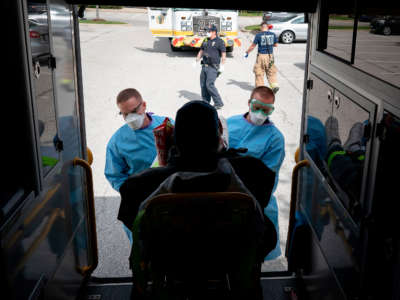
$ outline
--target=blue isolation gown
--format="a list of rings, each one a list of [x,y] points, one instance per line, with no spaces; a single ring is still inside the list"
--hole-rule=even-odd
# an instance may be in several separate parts
[[[127,123],[117,130],[108,142],[106,153],[105,176],[115,190],[119,192],[120,187],[129,176],[134,173],[137,173],[150,167],[156,158],[157,153],[153,131],[153,129],[162,124],[165,118],[166,117],[158,116],[153,114],[147,113],[150,118],[150,123],[147,127],[135,130],[131,129]],[[130,229],[123,225],[123,227],[132,245],[132,234]]]
[[[147,127],[135,130],[131,129],[127,123],[117,130],[108,142],[106,153],[105,176],[115,190],[119,191],[120,187],[131,174],[139,172],[150,167],[152,164],[157,154],[154,136],[153,129],[162,124],[165,118],[165,117],[155,115],[147,114],[151,119],[150,123]]]
[[[264,210],[265,215],[273,222],[277,232],[277,246],[268,255],[264,260],[271,260],[276,258],[281,255],[278,218],[278,208],[276,199],[273,194],[276,190],[279,178],[279,171],[285,156],[284,142],[284,138],[281,132],[277,129],[273,123],[268,120],[261,126],[257,126],[248,121],[245,117],[245,115],[238,115],[230,117],[227,121],[229,137],[229,147],[234,148],[247,148],[248,150],[245,154],[262,160],[264,164],[276,173],[275,183],[268,206]]]

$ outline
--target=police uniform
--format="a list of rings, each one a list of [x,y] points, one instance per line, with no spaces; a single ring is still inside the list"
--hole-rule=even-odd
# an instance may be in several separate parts
[[[264,31],[257,34],[254,39],[253,44],[258,45],[258,53],[256,62],[254,66],[253,72],[255,73],[255,83],[256,87],[260,86],[264,86],[264,74],[266,74],[269,83],[272,90],[276,91],[279,87],[277,80],[277,70],[274,63],[273,48],[274,44],[278,43],[278,39],[274,33],[268,31]]]
[[[203,50],[202,67],[200,78],[200,82],[202,99],[207,102],[210,103],[212,97],[215,107],[219,108],[223,106],[223,103],[220,95],[215,86],[215,81],[218,76],[219,72],[219,67],[222,53],[227,51],[226,50],[224,41],[217,36],[216,38],[212,39],[205,39],[200,49]]]

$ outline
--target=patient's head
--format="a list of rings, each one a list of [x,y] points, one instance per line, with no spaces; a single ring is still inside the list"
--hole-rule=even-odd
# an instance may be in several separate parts
[[[196,155],[198,160],[204,157],[209,157],[216,154],[218,149],[220,139],[219,128],[219,122],[218,115],[214,107],[204,101],[196,100],[187,103],[180,108],[176,114],[174,134],[175,143],[180,155],[181,156],[186,157]]]

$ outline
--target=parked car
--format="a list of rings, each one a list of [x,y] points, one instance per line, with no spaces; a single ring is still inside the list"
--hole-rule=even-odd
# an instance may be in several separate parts
[[[377,16],[373,15],[360,15],[358,20],[361,22],[370,22]]]
[[[269,30],[277,35],[279,41],[285,44],[289,44],[295,41],[307,40],[308,30],[308,25],[305,21],[304,14],[297,14],[293,15],[290,15],[283,17],[278,20],[271,20],[267,22],[273,27]]]
[[[35,3],[31,2],[29,3],[28,4],[28,12],[29,14],[34,13],[40,14],[45,13],[47,13],[47,5],[44,3]]]
[[[272,22],[281,21],[281,22],[286,20],[291,17],[297,16],[298,14],[286,12],[272,12],[268,11],[263,13],[262,21],[269,23]]]
[[[48,25],[37,21],[37,20],[33,19],[29,19],[28,21],[29,27],[29,32],[31,48],[32,57],[35,58],[49,53],[50,49],[49,44],[49,40]]]
[[[385,35],[400,34],[400,16],[386,16],[384,17],[379,17],[372,20],[370,24],[372,33],[382,34]]]

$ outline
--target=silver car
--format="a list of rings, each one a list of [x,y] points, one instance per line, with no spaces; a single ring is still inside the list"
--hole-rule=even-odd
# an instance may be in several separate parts
[[[273,26],[269,31],[273,32],[278,37],[279,41],[285,44],[289,44],[294,41],[307,40],[308,30],[308,25],[305,21],[304,14],[298,14],[296,15],[290,15],[286,17],[279,20],[272,20],[267,22]]]

